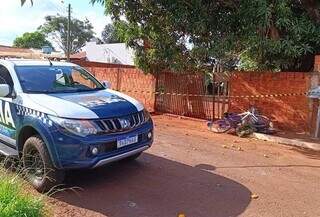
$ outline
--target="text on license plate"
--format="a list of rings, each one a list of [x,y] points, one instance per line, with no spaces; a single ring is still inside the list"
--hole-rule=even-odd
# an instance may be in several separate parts
[[[130,145],[131,144],[137,143],[138,141],[138,136],[136,135],[137,136],[130,137],[123,139],[117,141],[117,148],[119,148]]]

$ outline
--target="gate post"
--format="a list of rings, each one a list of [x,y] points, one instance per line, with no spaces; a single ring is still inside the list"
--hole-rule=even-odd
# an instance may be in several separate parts
[[[320,138],[320,99],[318,98],[309,98],[309,125],[309,132],[312,136],[316,138]],[[320,56],[316,55],[315,57],[314,70],[310,77],[309,89],[312,89],[318,87],[320,83]]]
[[[212,121],[216,120],[215,119],[215,71],[216,65],[214,65],[212,71]]]
[[[154,89],[152,94],[154,95],[154,107],[153,105],[154,109],[154,112],[157,112],[158,111],[157,106],[158,105],[157,100],[158,96],[157,98],[158,88],[159,73],[157,71],[154,76],[153,76],[155,80],[155,82]]]

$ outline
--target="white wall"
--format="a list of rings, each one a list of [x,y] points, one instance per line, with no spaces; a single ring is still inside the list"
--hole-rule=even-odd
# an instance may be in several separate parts
[[[126,47],[124,43],[104,44],[96,44],[96,42],[87,42],[84,48],[84,51],[85,49],[87,55],[87,59],[90,61],[109,63],[116,63],[128,65],[134,65],[133,58],[134,58],[134,54],[132,49]]]

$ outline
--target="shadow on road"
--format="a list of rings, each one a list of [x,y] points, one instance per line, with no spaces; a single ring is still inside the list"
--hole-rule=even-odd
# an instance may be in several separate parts
[[[237,216],[243,212],[251,201],[251,192],[244,186],[234,181],[219,175],[157,156],[145,153],[135,162],[121,162],[94,170],[86,171],[73,171],[67,178],[66,183],[69,187],[76,186],[83,189],[75,193],[70,191],[61,192],[52,196],[57,199],[68,203],[75,206],[91,210],[106,215],[114,217],[174,217],[183,212],[188,217],[206,217],[210,216],[223,217]]]
[[[273,164],[267,165],[248,165],[238,166],[240,165],[232,166],[222,166],[216,167],[211,165],[205,164],[201,164],[194,166],[199,169],[213,171],[217,169],[237,169],[256,168],[293,168],[297,167],[308,168],[320,169],[320,166],[318,165],[311,165],[293,164],[277,165]]]
[[[306,148],[294,147],[290,148],[290,150],[292,150],[304,155],[311,159],[320,160],[320,151],[311,150]]]

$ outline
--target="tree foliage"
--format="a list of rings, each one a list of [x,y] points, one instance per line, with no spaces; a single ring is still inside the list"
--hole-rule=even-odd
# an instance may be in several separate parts
[[[59,47],[63,50],[66,55],[67,51],[68,18],[64,16],[47,16],[45,18],[46,22],[41,26],[38,29],[58,44]],[[88,41],[94,37],[93,27],[91,23],[87,19],[83,21],[73,18],[71,21],[70,30],[71,34],[70,35],[70,49],[71,53],[75,53],[81,49],[85,44]]]
[[[23,6],[26,2],[26,0],[20,0],[21,2],[21,6]],[[33,0],[30,0],[31,5],[33,5]]]
[[[115,27],[114,28],[113,24],[107,24],[104,28],[104,29],[101,34],[102,41],[105,43],[119,43],[121,42],[117,34]]]
[[[48,46],[52,47],[52,44],[48,41],[43,33],[37,31],[35,32],[30,32],[32,33],[27,32],[22,35],[23,36],[18,37],[14,40],[13,45],[14,47],[25,48],[33,48],[40,49],[44,46]]]
[[[218,60],[230,66],[248,70],[310,70],[312,66],[312,55],[320,51],[320,13],[318,0],[218,0],[214,1],[204,0],[183,0],[179,1],[173,0],[142,1],[138,0],[125,1],[119,0],[91,0],[92,3],[100,2],[105,6],[107,14],[111,15],[119,36],[123,40],[136,51],[136,65],[147,71],[156,71],[169,69],[178,71],[193,70],[205,70]]]

